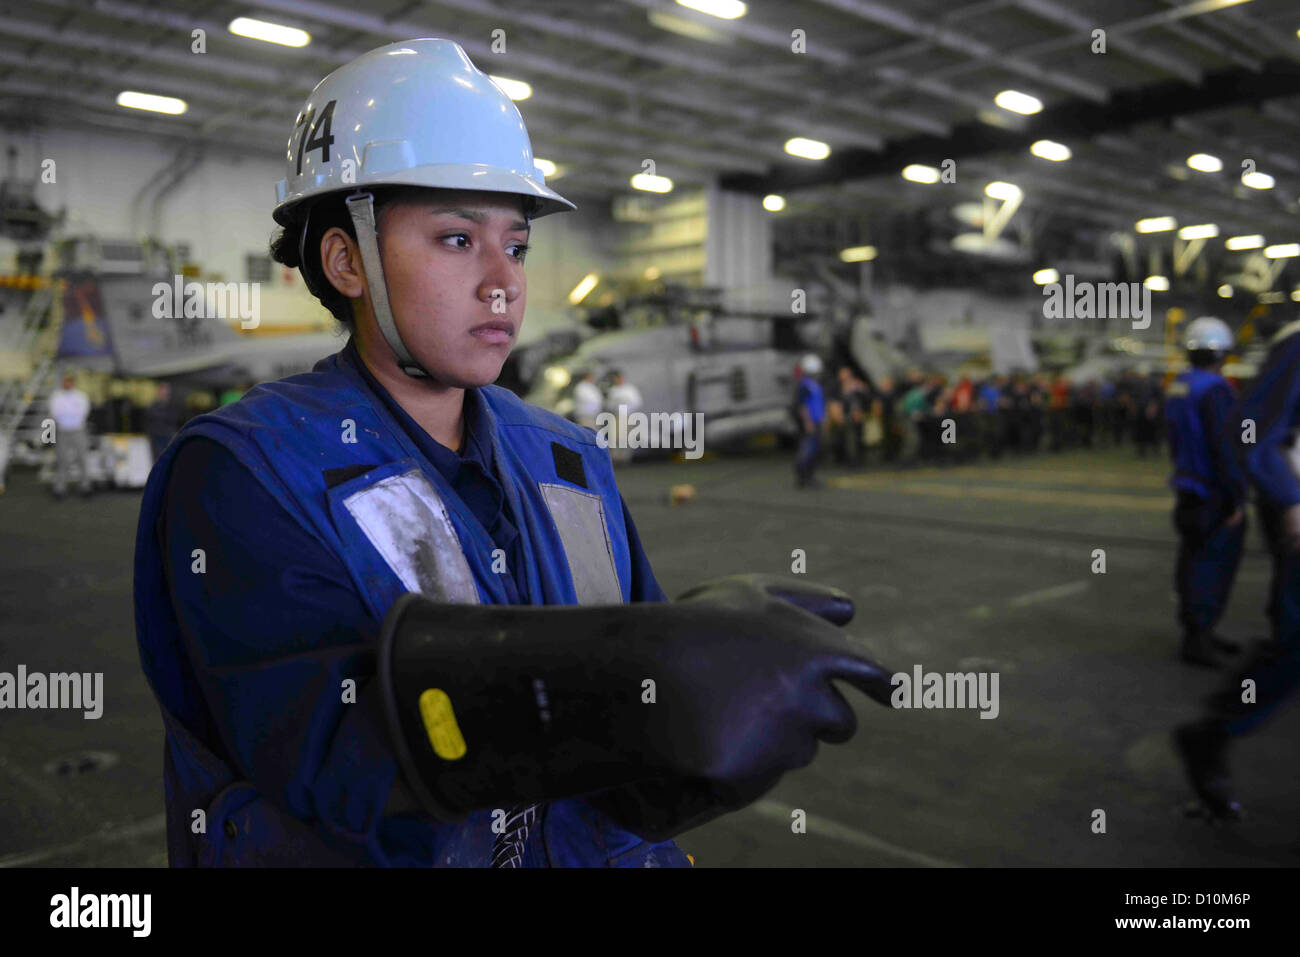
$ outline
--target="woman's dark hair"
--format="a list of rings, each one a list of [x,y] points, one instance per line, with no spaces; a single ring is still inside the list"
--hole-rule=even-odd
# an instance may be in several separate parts
[[[298,268],[309,291],[345,326],[352,329],[353,319],[351,301],[333,286],[323,272],[320,259],[321,238],[332,228],[340,228],[355,241],[356,232],[344,201],[346,193],[338,192],[296,208],[292,225],[275,231],[270,242],[270,255],[273,260],[291,268]],[[396,190],[375,189],[373,193],[377,222],[384,203],[393,200]],[[305,220],[307,233],[305,240],[302,234]]]
[[[308,289],[339,321],[351,331],[354,319],[350,300],[336,289],[324,274],[320,260],[321,238],[332,228],[340,228],[355,241],[355,229],[345,203],[346,192],[336,192],[294,209],[292,225],[275,231],[271,239],[269,250],[272,260],[292,268],[298,268]],[[376,223],[380,223],[383,207],[403,197],[419,195],[425,191],[419,187],[394,186],[372,188]],[[525,203],[525,217],[531,218],[541,203],[531,199]],[[302,233],[305,220],[307,234],[304,240]]]

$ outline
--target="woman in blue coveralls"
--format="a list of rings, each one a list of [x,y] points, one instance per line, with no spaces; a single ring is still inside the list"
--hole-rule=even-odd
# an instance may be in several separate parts
[[[300,268],[309,288],[352,333],[345,347],[306,374],[256,387],[238,402],[189,422],[160,457],[145,491],[136,549],[136,615],[142,664],[163,709],[169,854],[172,865],[683,866],[688,860],[669,837],[758,798],[787,771],[811,762],[819,740],[844,741],[856,730],[855,714],[828,679],[844,678],[884,703],[890,690],[886,673],[855,649],[840,630],[853,605],[835,590],[744,576],[708,583],[669,604],[655,579],[596,435],[492,386],[518,334],[525,304],[524,257],[533,218],[575,208],[543,183],[517,107],[450,40],[418,39],[377,48],[326,77],[309,96],[289,138],[287,178],[278,186],[276,260]]]

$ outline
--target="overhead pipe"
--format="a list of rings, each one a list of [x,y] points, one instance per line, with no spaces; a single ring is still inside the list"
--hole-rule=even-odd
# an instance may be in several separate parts
[[[191,147],[182,147],[156,172],[148,177],[145,182],[136,192],[132,200],[130,217],[131,235],[137,238],[142,238],[145,223],[143,213],[144,205],[151,195],[166,185],[170,178],[183,163]]]
[[[164,200],[180,186],[202,162],[203,156],[202,151],[193,147],[188,147],[177,159],[178,161],[168,180],[154,193],[150,209],[150,230],[149,237],[161,243],[161,217]]]

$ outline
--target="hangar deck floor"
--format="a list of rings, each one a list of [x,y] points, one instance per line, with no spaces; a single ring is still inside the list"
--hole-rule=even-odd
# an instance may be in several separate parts
[[[956,468],[894,472],[823,469],[824,488],[796,493],[788,458],[775,453],[620,467],[620,483],[660,582],[670,597],[709,577],[753,571],[789,574],[794,549],[806,552],[807,577],[849,591],[859,608],[848,632],[895,671],[999,672],[999,717],[982,721],[977,710],[890,710],[846,689],[859,715],[859,732],[847,745],[824,746],[812,766],[791,774],[756,804],[678,837],[699,866],[1283,866],[1300,864],[1300,782],[1295,762],[1300,712],[1291,707],[1236,748],[1231,759],[1249,818],[1219,829],[1180,813],[1190,796],[1167,737],[1222,677],[1178,662],[1171,580],[1175,553],[1163,459],[1137,460],[1129,449],[1040,455]],[[111,493],[54,503],[28,472],[19,472],[0,501],[0,671],[104,671],[106,711],[96,722],[69,711],[8,711],[0,716],[0,865],[161,866],[166,864],[162,811],[161,720],[137,662],[130,577],[139,494]],[[1222,631],[1239,639],[1264,637],[1268,561],[1254,527]],[[117,762],[98,770],[60,775],[43,770],[48,763],[81,751],[111,752]],[[699,493],[692,503],[670,507],[665,492],[674,483],[693,483]],[[791,830],[794,810],[806,812],[806,834]],[[1106,833],[1093,832],[1096,808],[1105,811]],[[1105,574],[1092,572],[1098,548],[1105,550]]]

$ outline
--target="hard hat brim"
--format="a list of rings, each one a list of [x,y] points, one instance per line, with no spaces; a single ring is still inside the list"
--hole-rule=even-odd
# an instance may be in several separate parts
[[[577,206],[537,180],[517,172],[479,164],[433,164],[377,175],[358,175],[356,185],[318,193],[309,186],[293,195],[285,196],[286,181],[277,182],[277,204],[273,212],[276,222],[283,226],[290,226],[294,219],[294,210],[301,203],[336,194],[341,195],[378,186],[406,186],[434,189],[496,192],[522,196],[538,200],[539,206],[531,215],[532,220],[553,213],[575,211]]]

